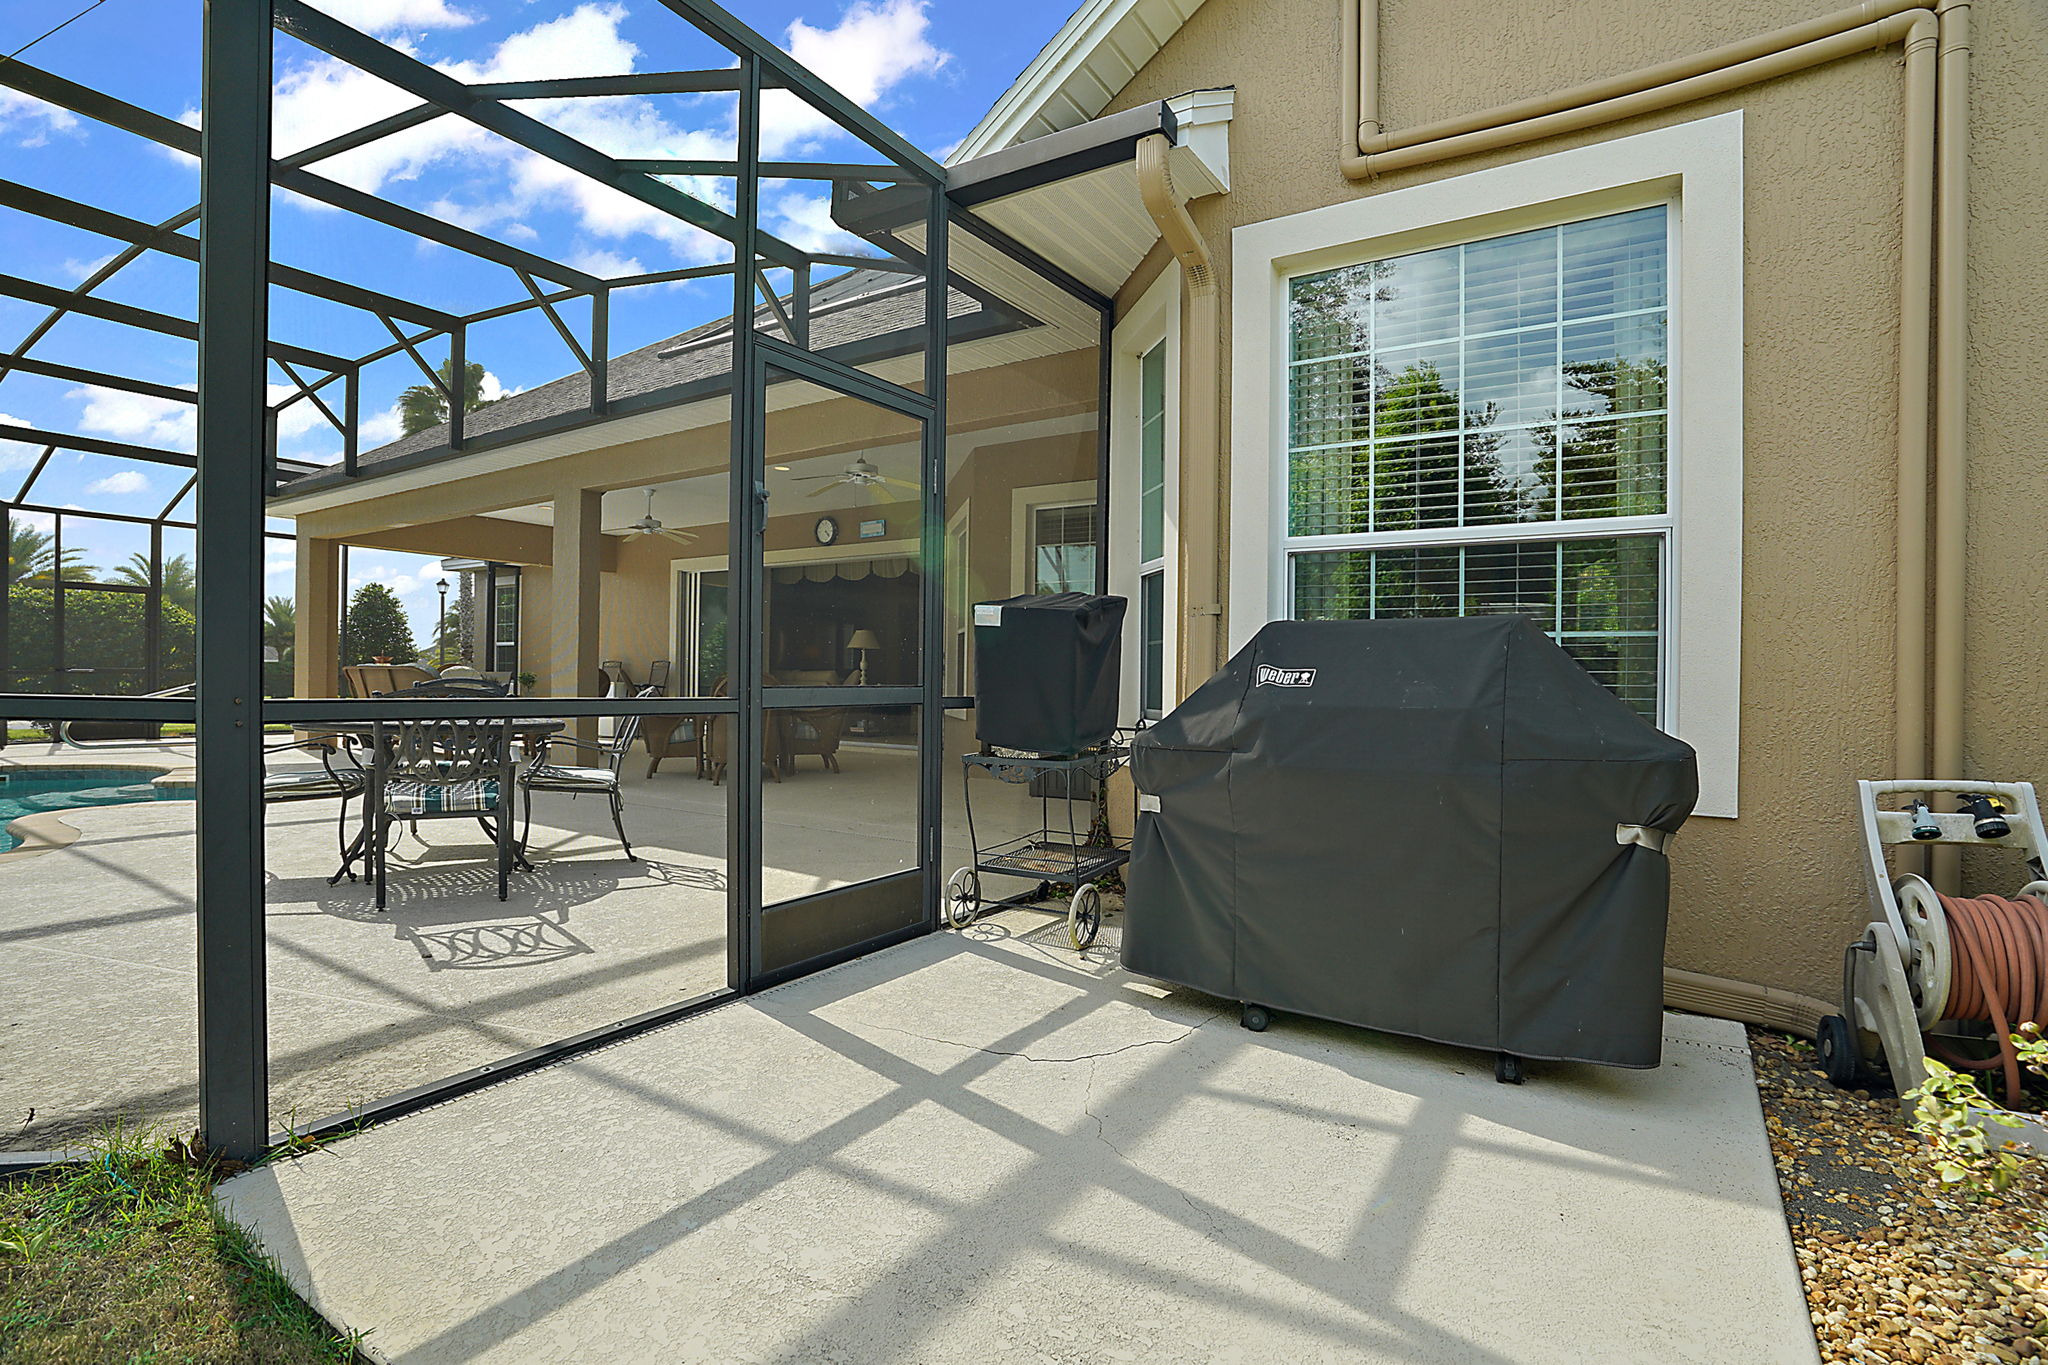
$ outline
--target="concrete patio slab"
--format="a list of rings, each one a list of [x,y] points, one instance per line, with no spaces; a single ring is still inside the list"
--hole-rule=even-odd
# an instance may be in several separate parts
[[[302,1126],[508,1055],[725,988],[727,788],[667,769],[650,779],[638,753],[624,765],[626,821],[640,861],[622,856],[604,800],[548,794],[536,799],[532,873],[515,873],[508,901],[497,901],[491,847],[470,821],[431,821],[396,842],[385,912],[361,882],[327,883],[337,861],[335,803],[293,803],[266,808],[266,918],[272,1126]],[[30,818],[64,836],[37,850],[0,856],[0,1151],[64,1147],[115,1121],[189,1131],[196,1123],[195,805],[167,801],[68,809]],[[764,894],[771,903],[913,866],[917,761],[911,750],[847,744],[835,774],[808,759],[764,798]],[[109,754],[16,745],[0,757],[0,771],[106,766],[189,771],[190,752],[154,748]],[[1039,808],[1026,789],[990,783],[989,801],[977,797],[984,835],[1009,833]],[[964,819],[952,818],[945,869],[964,861]],[[304,755],[287,754],[273,765],[305,767]]]
[[[366,1334],[371,1358],[410,1365],[543,1361],[978,1362],[1043,1361],[1814,1362],[1816,1354],[1776,1190],[1742,1030],[1731,1023],[1668,1016],[1664,1067],[1651,1073],[1536,1065],[1525,1087],[1496,1085],[1486,1056],[1287,1018],[1263,1036],[1241,1031],[1227,1003],[1128,977],[1102,948],[1082,957],[1055,948],[1048,919],[1011,911],[963,933],[929,937],[364,1133],[318,1153],[228,1181],[220,1197],[322,1314]]]

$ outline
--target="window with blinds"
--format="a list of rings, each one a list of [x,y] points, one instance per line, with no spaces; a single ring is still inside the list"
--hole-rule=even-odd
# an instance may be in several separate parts
[[[1668,212],[1660,206],[1295,277],[1289,287],[1287,556],[1294,615],[1311,619],[1519,612],[1533,616],[1600,679],[1651,720],[1658,719],[1667,500]]]
[[[1095,507],[1094,503],[1037,507],[1033,513],[1033,557],[1035,566],[1033,592],[1040,594],[1096,591]]]

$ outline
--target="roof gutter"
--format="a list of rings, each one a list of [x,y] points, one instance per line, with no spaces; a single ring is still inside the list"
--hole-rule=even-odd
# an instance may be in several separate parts
[[[1144,205],[1181,266],[1184,313],[1181,341],[1178,536],[1179,597],[1186,609],[1177,637],[1177,695],[1185,696],[1221,664],[1221,546],[1218,500],[1220,485],[1220,290],[1209,249],[1173,183],[1167,159],[1173,143],[1165,133],[1154,133],[1136,143],[1136,168]]]
[[[1344,14],[1340,170],[1353,180],[1506,148],[1656,112],[1899,42],[1905,51],[1897,452],[1897,528],[1894,771],[1903,776],[1961,777],[1964,760],[1967,448],[1966,333],[1969,0],[1873,0],[1713,49],[1552,93],[1395,132],[1386,131],[1381,105],[1379,0],[1346,0]],[[1937,849],[1932,867],[1937,887],[1955,890],[1959,849]],[[1933,417],[1932,639],[1928,635],[1930,412]],[[1930,643],[1933,663],[1931,755],[1928,744]]]

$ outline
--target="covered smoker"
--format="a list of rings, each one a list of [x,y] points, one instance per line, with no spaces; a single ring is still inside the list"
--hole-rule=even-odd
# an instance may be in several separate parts
[[[1127,604],[1123,597],[1067,593],[1026,595],[975,604],[976,735],[982,742],[1013,750],[1054,755],[1074,755],[1109,740],[1116,727],[1122,628]]]
[[[1520,1057],[1577,1060],[1640,1068],[1659,1064],[1668,880],[1663,844],[1688,816],[1698,791],[1693,750],[1647,724],[1524,616],[1272,623],[1164,720],[1137,738],[1132,768],[1141,803],[1132,858],[1121,961],[1133,971],[1248,1003]]]

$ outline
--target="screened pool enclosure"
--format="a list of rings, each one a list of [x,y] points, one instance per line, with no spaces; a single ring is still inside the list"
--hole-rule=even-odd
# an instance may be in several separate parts
[[[98,12],[0,66],[0,111],[40,121],[0,189],[20,263],[0,278],[0,522],[10,546],[0,617],[0,712],[16,718],[0,768],[106,763],[191,789],[195,799],[65,813],[0,862],[0,957],[31,1088],[0,1103],[37,1110],[11,1157],[62,1147],[115,1116],[198,1126],[208,1144],[247,1158],[279,1140],[401,1112],[935,928],[972,708],[972,602],[1106,583],[1106,297],[1034,256],[951,195],[947,170],[725,11],[701,0],[642,0],[606,9],[624,70],[552,69],[542,42],[456,63],[353,29],[306,0],[184,5],[188,42],[153,46]],[[502,902],[473,822],[424,820],[395,839],[387,909],[334,867],[361,805],[276,798],[329,760],[296,740],[450,716],[514,720],[528,743],[588,746],[547,760],[609,771],[619,802],[533,783],[521,863]],[[441,580],[439,610],[414,635],[417,659],[503,684],[457,700],[379,695],[398,658],[342,624],[372,582],[420,606]],[[484,206],[504,186],[527,196],[523,215]],[[313,120],[301,97],[314,86],[337,94]]]

